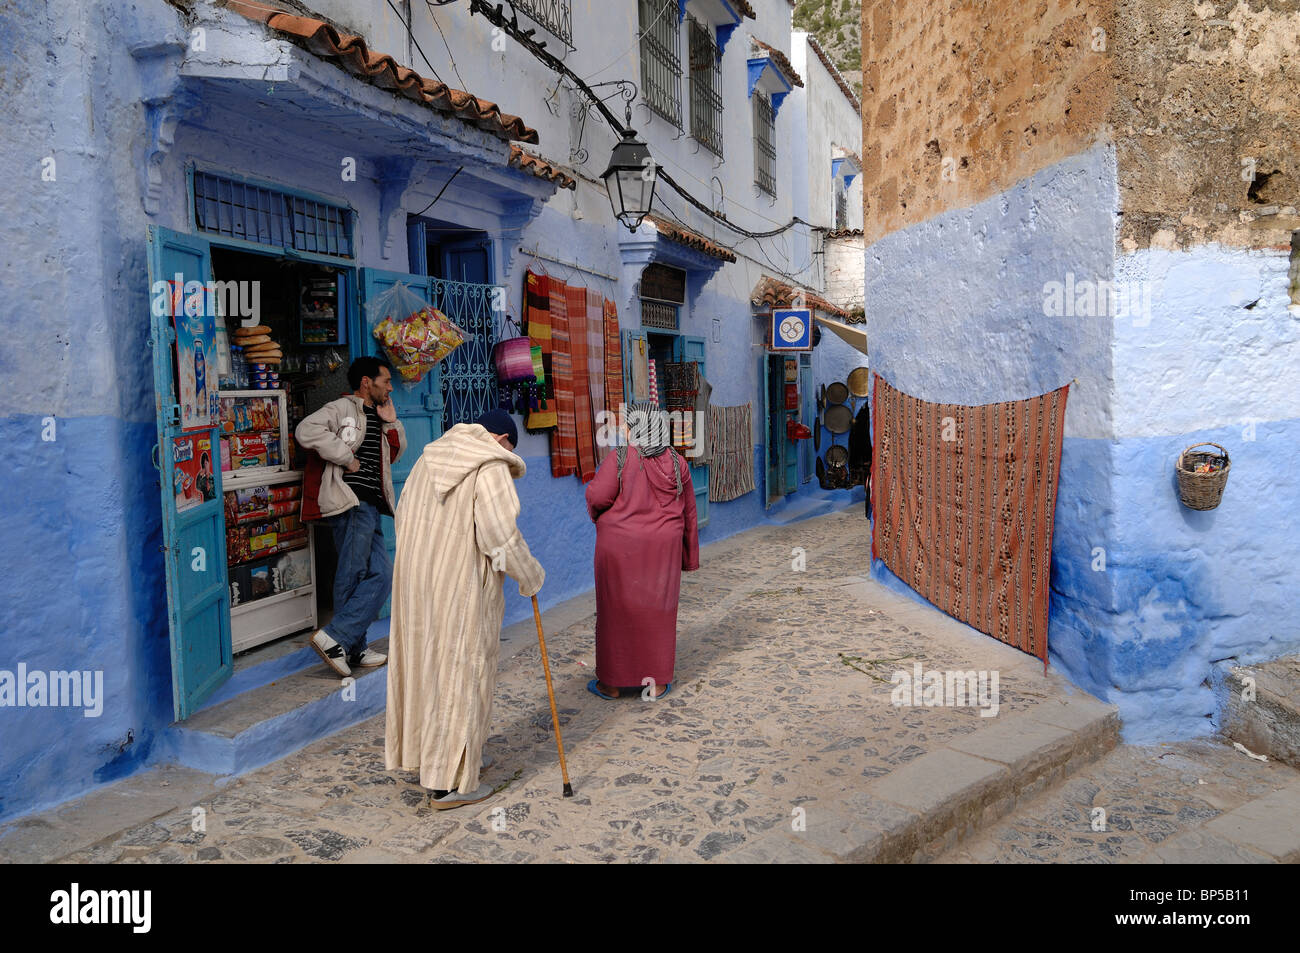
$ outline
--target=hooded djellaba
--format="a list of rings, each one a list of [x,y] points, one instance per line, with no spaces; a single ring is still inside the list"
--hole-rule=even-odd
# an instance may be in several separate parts
[[[499,640],[504,611],[503,583],[505,574],[517,580],[522,597],[538,593],[546,575],[515,525],[521,509],[513,481],[525,475],[525,463],[501,442],[504,438],[512,449],[518,433],[507,414],[494,410],[473,424],[458,424],[424,448],[402,490],[395,517],[396,547],[393,583],[386,722],[386,768],[419,771],[421,785],[434,791],[434,808],[454,807],[486,799],[492,788],[479,780],[483,746],[488,734],[499,656]]]
[[[594,566],[597,607],[596,632],[596,677],[587,688],[604,699],[640,694],[647,679],[654,680],[651,690],[657,697],[669,691],[674,676],[677,616],[682,572],[700,568],[696,500],[687,460],[669,445],[663,412],[653,403],[639,402],[631,406],[627,421],[629,445],[607,455],[585,492],[589,515],[597,527]]]

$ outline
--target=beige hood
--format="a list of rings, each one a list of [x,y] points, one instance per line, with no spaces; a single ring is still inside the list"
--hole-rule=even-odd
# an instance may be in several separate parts
[[[520,457],[505,448],[481,425],[460,423],[455,425],[440,438],[426,445],[422,453],[423,461],[429,472],[437,499],[441,502],[470,474],[486,463],[496,461],[506,462],[512,478],[517,480],[526,474],[526,465]]]

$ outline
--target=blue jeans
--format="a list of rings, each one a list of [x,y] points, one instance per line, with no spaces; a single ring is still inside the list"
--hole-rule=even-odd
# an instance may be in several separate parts
[[[342,646],[349,658],[354,660],[365,650],[367,629],[377,618],[391,591],[393,567],[385,548],[381,525],[381,513],[371,504],[361,501],[357,506],[329,519],[338,560],[334,583],[334,615],[326,627],[327,633]]]

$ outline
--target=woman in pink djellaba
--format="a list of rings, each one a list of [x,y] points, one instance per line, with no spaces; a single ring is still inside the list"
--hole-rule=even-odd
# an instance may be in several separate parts
[[[627,416],[629,445],[607,455],[585,493],[589,514],[597,529],[594,565],[597,606],[596,633],[596,676],[588,685],[588,690],[608,700],[640,693],[644,684],[657,699],[671,690],[674,675],[677,615],[682,572],[699,569],[699,553],[696,503],[687,461],[669,445],[666,417],[653,402],[637,402]]]

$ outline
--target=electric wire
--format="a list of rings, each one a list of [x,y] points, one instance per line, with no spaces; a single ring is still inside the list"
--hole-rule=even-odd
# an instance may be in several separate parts
[[[406,31],[416,49],[438,82],[446,85],[416,39],[410,25],[400,11],[395,5],[392,0],[386,0],[387,4],[393,11]]]
[[[448,55],[453,71],[461,85],[462,89],[468,92],[468,85],[460,74],[455,60],[440,24],[437,19],[433,9],[433,5],[430,0],[426,0],[426,3],[429,8],[430,17],[438,31]]]

